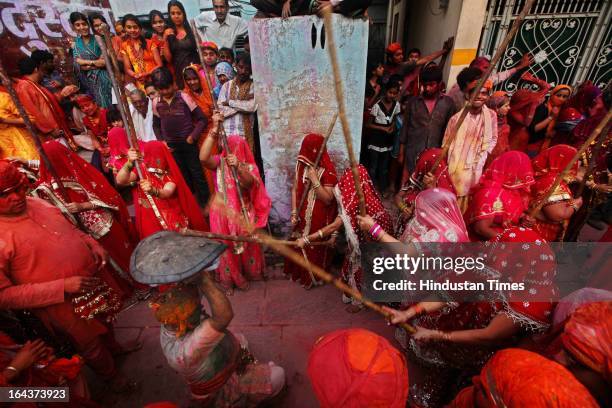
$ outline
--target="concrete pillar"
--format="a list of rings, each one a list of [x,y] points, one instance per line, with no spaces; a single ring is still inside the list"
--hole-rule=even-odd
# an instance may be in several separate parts
[[[472,60],[476,57],[481,34],[484,26],[488,0],[463,0],[455,38],[454,48],[450,58],[451,64],[447,79],[447,90],[456,83],[456,76],[463,68],[467,67]]]

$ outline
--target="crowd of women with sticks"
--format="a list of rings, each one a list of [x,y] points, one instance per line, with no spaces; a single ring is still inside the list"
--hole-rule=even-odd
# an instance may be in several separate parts
[[[138,18],[128,14],[116,26],[116,36],[102,17],[71,13],[70,20],[77,35],[72,52],[77,76],[68,80],[54,77],[53,54],[40,50],[18,62],[19,76],[0,68],[0,158],[13,164],[29,178],[28,193],[54,204],[69,221],[99,242],[110,255],[119,284],[112,288],[124,303],[140,299],[161,288],[148,288],[133,281],[129,274],[129,257],[139,241],[163,229],[223,241],[227,246],[213,275],[226,294],[249,290],[249,282],[266,278],[265,249],[270,248],[285,257],[284,274],[307,290],[326,283],[336,286],[350,314],[368,307],[398,326],[396,337],[402,349],[425,367],[424,379],[409,392],[411,406],[440,406],[451,401],[464,377],[486,369],[472,388],[463,390],[449,406],[466,407],[485,399],[484,406],[528,406],[515,401],[532,392],[529,406],[545,406],[545,393],[563,407],[580,400],[583,407],[610,404],[610,339],[612,315],[609,271],[588,278],[590,288],[568,296],[571,307],[556,307],[562,296],[555,287],[553,254],[547,243],[578,241],[588,231],[603,242],[612,240],[610,150],[611,86],[601,89],[588,82],[577,85],[549,84],[529,73],[534,60],[527,49],[519,65],[505,72],[492,73],[534,1],[527,4],[491,60],[480,56],[459,74],[456,86],[446,92],[437,58],[452,51],[452,38],[433,56],[404,58],[400,44],[388,45],[388,61],[368,65],[361,161],[354,153],[339,70],[344,62],[337,57],[330,8],[322,10],[333,72],[338,111],[325,135],[304,130],[291,191],[291,237],[277,240],[266,232],[272,202],[266,191],[254,116],[250,56],[247,51],[235,58],[231,49],[221,60],[217,44],[202,41],[179,1],[168,2],[168,23],[162,12],[150,12],[152,35],[148,39]],[[392,307],[375,303],[362,296],[363,275],[359,249],[369,242],[404,243],[415,251],[423,243],[518,243],[539,245],[541,257],[531,263],[502,270],[538,293],[548,293],[546,302],[433,300]],[[350,167],[338,169],[325,148],[336,120],[342,125]],[[537,369],[555,361],[551,376],[528,385],[508,385],[508,371]],[[532,342],[528,356],[503,359],[499,350]],[[495,88],[512,76],[524,85],[511,95]]]

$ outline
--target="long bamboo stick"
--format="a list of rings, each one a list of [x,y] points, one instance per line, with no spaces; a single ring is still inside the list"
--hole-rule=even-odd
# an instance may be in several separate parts
[[[576,197],[582,196],[586,183],[595,170],[596,163],[596,159],[599,155],[604,144],[607,138],[611,127],[610,122],[602,131],[601,138],[599,141],[595,141],[595,145],[591,151],[591,159],[588,164],[587,168],[582,181],[576,193]]]
[[[119,66],[114,50],[112,46],[109,27],[103,23],[102,28],[104,36],[95,35],[95,39],[100,47],[105,62],[105,66],[111,80],[112,86],[118,100],[118,106],[127,134],[130,147],[139,151],[138,146],[138,141],[132,117],[130,113],[124,86],[118,78]],[[145,196],[162,228],[165,230],[169,229],[167,224],[160,212],[153,198],[150,194],[145,192]],[[140,180],[145,180],[145,176],[138,162],[135,167]]]
[[[63,183],[45,152],[42,145],[41,138],[38,130],[32,122],[27,112],[19,99],[14,87],[12,81],[4,67],[2,56],[0,53],[0,78],[4,84],[12,100],[24,122],[26,128],[29,132],[34,142],[37,151],[42,161],[57,184],[58,186],[59,192],[64,202],[70,203],[71,201]]]
[[[529,216],[534,217],[537,212],[541,209],[558,187],[565,176],[584,152],[590,145],[602,132],[605,129],[612,118],[612,109],[611,109],[593,131],[587,140],[583,144],[573,157],[567,164],[561,173],[556,178],[554,182],[542,198],[535,203],[530,209]]]
[[[389,319],[393,316],[384,310],[381,306],[364,297],[359,291],[353,288],[315,264],[310,264],[301,256],[286,245],[263,233],[256,234],[264,244],[269,246],[276,252],[305,269],[309,269],[311,271],[324,282],[332,285],[348,296],[359,301],[365,306]],[[405,329],[408,333],[412,334],[416,333],[416,329],[412,326],[406,323],[400,323],[399,326]]]
[[[261,244],[269,246],[276,252],[281,255],[320,278],[321,281],[331,284],[336,288],[345,294],[359,301],[365,306],[384,316],[388,319],[392,317],[390,313],[386,312],[383,308],[366,298],[357,290],[352,288],[317,265],[309,263],[304,257],[289,247],[296,243],[293,241],[284,241],[278,240],[260,230],[255,232],[255,236]],[[227,217],[232,219],[236,222],[240,223],[239,217],[225,206],[218,210],[225,213]],[[407,323],[403,323],[398,325],[411,333],[415,333],[416,329]],[[193,231],[195,236],[203,236],[204,233],[197,231]],[[324,245],[331,241],[321,243]]]
[[[329,53],[333,71],[336,98],[345,141],[347,148],[350,164],[352,174],[356,192],[359,202],[359,209],[362,216],[366,216],[366,207],[365,198],[359,178],[358,164],[353,150],[350,126],[346,114],[346,110],[344,100],[344,93],[334,36],[332,22],[332,12],[330,7],[326,7],[323,12],[324,16],[324,24],[326,36],[328,44],[327,46]]]
[[[218,107],[217,102],[214,96],[213,91],[212,84],[209,77],[204,63],[204,59],[201,47],[201,40],[193,19],[189,20],[190,27],[196,40],[196,48],[201,61],[201,65],[204,71],[204,75],[209,93],[213,104],[214,110],[217,111]],[[250,228],[251,224],[248,211],[240,186],[237,169],[229,165],[230,169],[236,188],[241,207],[241,211],[246,223],[247,227]],[[223,147],[227,154],[232,154],[227,139],[223,125],[219,129],[220,137]]]
[[[258,237],[254,236],[240,236],[223,234],[206,232],[188,229],[181,230],[181,234],[188,236],[193,236],[200,237],[217,240],[222,240],[238,242],[249,242],[261,244],[263,243]],[[276,240],[279,244],[290,246],[297,246],[297,241],[281,240]],[[329,245],[331,241],[322,241],[314,242],[310,243],[310,246],[322,246]]]
[[[434,163],[430,171],[431,173],[435,173],[435,171],[446,156],[450,147],[456,136],[458,131],[467,115],[471,107],[482,87],[488,79],[496,65],[503,55],[510,42],[514,37],[518,31],[522,22],[531,9],[536,0],[527,0],[519,15],[515,19],[512,26],[493,57],[488,68],[482,76],[473,90],[469,100],[463,108],[455,126],[452,129],[452,133],[450,133],[448,138],[442,149],[441,153]]]

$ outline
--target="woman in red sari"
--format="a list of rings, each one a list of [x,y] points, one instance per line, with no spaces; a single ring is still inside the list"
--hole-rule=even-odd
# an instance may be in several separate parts
[[[109,170],[107,166],[110,154],[110,150],[108,146],[108,138],[107,134],[109,127],[106,118],[106,114],[107,110],[99,107],[89,95],[81,95],[75,100],[81,110],[85,115],[83,119],[83,123],[90,137],[95,150],[91,159],[91,163],[96,169],[104,174],[108,178]]]
[[[110,255],[111,265],[108,269],[112,270],[112,287],[120,293],[123,299],[132,293],[132,281],[129,275],[131,254],[135,246],[132,224],[125,204],[120,195],[116,192],[103,175],[77,155],[55,140],[44,144],[43,148],[68,194],[68,203],[64,199],[56,181],[42,160],[40,164],[40,178],[33,194],[48,201],[60,209],[66,218],[81,228],[99,242]]]
[[[422,191],[426,189],[437,187],[445,189],[455,194],[455,189],[449,174],[447,162],[443,159],[432,175],[431,171],[435,162],[443,150],[439,148],[432,148],[423,151],[417,159],[415,169],[408,181],[400,190],[394,199],[399,211],[398,221],[396,227],[396,235],[400,237],[406,224],[412,216],[416,197]]]
[[[510,135],[509,137],[511,149],[526,152],[529,140],[529,127],[532,121],[537,107],[541,104],[549,90],[550,86],[546,81],[538,79],[529,72],[525,72],[521,77],[524,81],[537,85],[539,90],[536,92],[526,89],[518,89],[512,96],[510,103],[510,110],[508,114],[508,123],[510,126]]]
[[[208,169],[215,170],[215,198],[209,212],[210,223],[212,232],[237,236],[250,235],[254,229],[265,228],[272,204],[260,175],[252,153],[245,139],[237,135],[228,137],[227,142],[231,154],[222,149],[220,154],[211,156],[212,146],[218,143],[218,133],[223,121],[221,114],[214,114],[213,125],[200,151],[200,159]],[[217,272],[217,279],[230,295],[235,287],[245,290],[249,287],[248,280],[262,280],[265,267],[265,260],[261,246],[257,243],[225,242],[231,250],[227,250],[222,254]],[[239,187],[248,213],[248,226],[243,216],[236,184],[230,167],[234,167],[237,171]]]
[[[482,369],[479,376],[473,378],[474,385],[464,389],[460,392],[449,406],[449,408],[497,408],[501,407],[512,408],[518,408],[529,407],[533,408],[568,407],[595,408],[600,407],[584,386],[577,381],[569,371],[559,364],[530,351],[514,348],[509,348],[497,352]]]
[[[563,240],[566,228],[571,217],[578,211],[582,204],[582,197],[574,199],[568,183],[576,177],[579,163],[577,161],[551,196],[547,198],[541,209],[536,215],[536,224],[534,228],[545,239],[550,242]],[[532,162],[536,180],[532,190],[532,199],[534,203],[540,202],[554,183],[558,175],[562,172],[569,162],[576,154],[577,150],[569,145],[556,145],[544,151],[534,158]]]
[[[359,201],[356,191],[351,168],[347,168],[334,189],[334,193],[338,207],[338,216],[335,221],[322,229],[321,241],[333,234],[343,226],[349,250],[342,267],[342,279],[353,288],[360,291],[363,277],[361,259],[360,244],[368,241],[369,235],[361,230],[358,223],[359,209]],[[372,182],[365,167],[358,165],[359,179],[365,199],[366,213],[385,231],[392,231],[393,226],[391,218],[384,206],[379,195]],[[356,312],[362,309],[363,305],[356,300],[343,295],[343,302],[352,304],[347,310],[351,312]]]
[[[134,203],[136,214],[136,228],[141,240],[161,230],[179,231],[185,228],[200,230],[208,230],[207,225],[191,192],[186,184],[178,167],[167,147],[163,142],[155,141],[142,143],[142,161],[139,160],[139,151],[129,148],[126,162],[117,174],[116,179],[119,186],[126,186],[137,181],[138,177],[135,167],[137,162],[145,179],[139,181],[138,188],[133,189]]]
[[[468,229],[473,240],[487,240],[493,238],[510,226],[518,225],[523,212],[528,208],[530,187],[534,182],[533,171],[529,157],[524,152],[514,151],[509,151],[496,158],[485,171],[478,185],[474,188],[471,201],[465,216]]]
[[[324,136],[317,134],[309,134],[303,140],[297,160],[296,173],[292,190],[292,207],[291,220],[294,236],[298,237],[298,244],[308,262],[327,270],[333,255],[331,248],[325,246],[308,246],[307,243],[321,239],[323,235],[322,228],[333,222],[337,215],[337,210],[333,190],[338,181],[336,171],[327,151],[323,146]],[[309,271],[291,262],[286,259],[284,272],[295,281],[299,280],[300,284],[308,289],[313,285],[322,284]],[[317,168],[313,168],[318,152],[323,148],[324,150]],[[299,201],[308,187],[307,197],[302,207],[298,209]]]
[[[198,149],[200,149],[213,125],[212,117],[213,115],[213,101],[211,92],[209,89],[205,74],[200,65],[194,64],[190,64],[183,70],[182,74],[185,85],[183,92],[191,97],[200,108],[207,119],[208,124],[198,141]],[[211,198],[214,193],[214,181],[215,173],[201,164],[203,172],[205,175]],[[215,142],[213,146],[212,155],[218,154],[218,150]]]

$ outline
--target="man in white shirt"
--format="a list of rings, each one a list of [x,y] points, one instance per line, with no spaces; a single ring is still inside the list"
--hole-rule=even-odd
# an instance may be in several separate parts
[[[136,89],[129,94],[130,100],[130,112],[133,122],[135,131],[138,139],[145,142],[153,140],[157,140],[153,128],[153,115],[152,102],[140,89]]]
[[[228,0],[213,0],[212,2],[214,11],[207,11],[203,12],[194,19],[197,28],[203,41],[208,41],[213,42],[220,48],[227,48],[234,49],[235,43],[238,36],[246,35],[248,31],[247,22],[242,18],[229,14],[229,7]]]

